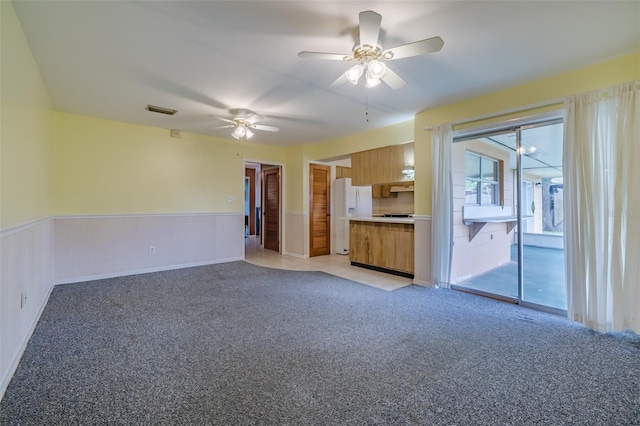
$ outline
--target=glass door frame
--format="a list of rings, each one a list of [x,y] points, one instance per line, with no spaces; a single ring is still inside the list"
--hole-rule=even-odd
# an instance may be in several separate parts
[[[516,190],[516,216],[517,224],[516,228],[518,292],[517,299],[484,291],[466,288],[460,285],[454,284],[450,288],[457,289],[503,300],[512,301],[517,304],[527,307],[563,316],[567,316],[567,310],[527,301],[523,299],[524,279],[524,244],[523,215],[524,209],[522,208],[523,204],[522,184],[523,180],[522,163],[522,137],[521,133],[526,130],[562,123],[565,121],[562,117],[545,118],[536,120],[532,118],[530,121],[522,121],[522,124],[512,125],[505,124],[504,126],[497,125],[493,129],[464,133],[454,137],[452,143],[461,142],[474,139],[501,135],[511,133],[515,133],[516,141],[516,178],[517,182],[514,186]]]

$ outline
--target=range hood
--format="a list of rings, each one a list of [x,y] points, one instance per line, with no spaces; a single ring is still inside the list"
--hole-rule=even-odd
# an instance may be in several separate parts
[[[413,192],[414,190],[414,186],[412,185],[408,186],[402,185],[392,185],[390,188],[390,192]]]

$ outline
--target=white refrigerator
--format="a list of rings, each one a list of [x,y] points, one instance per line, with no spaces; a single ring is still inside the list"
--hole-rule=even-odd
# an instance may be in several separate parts
[[[340,254],[349,254],[349,217],[372,217],[372,191],[371,186],[351,186],[351,178],[341,178],[335,180],[333,194],[334,240],[334,245],[335,253]]]

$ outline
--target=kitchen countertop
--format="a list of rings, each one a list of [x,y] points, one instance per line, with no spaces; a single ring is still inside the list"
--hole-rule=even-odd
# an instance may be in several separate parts
[[[390,223],[413,224],[414,222],[413,217],[347,217],[351,221],[360,221],[375,222]]]

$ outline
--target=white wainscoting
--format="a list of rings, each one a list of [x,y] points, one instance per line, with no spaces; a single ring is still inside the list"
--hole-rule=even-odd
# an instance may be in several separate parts
[[[54,273],[54,258],[53,254],[54,238],[54,222],[52,218],[46,218],[25,225],[4,230],[0,234],[0,353],[0,399],[2,398],[44,308],[51,292]],[[22,292],[26,292],[26,303],[21,307]]]
[[[285,226],[285,243],[283,253],[290,256],[301,258],[309,258],[309,215],[305,212],[289,211],[285,213],[285,218],[284,222]]]
[[[414,278],[413,283],[418,285],[427,286],[431,286],[431,251],[432,225],[431,216],[414,215]]]
[[[55,284],[68,283],[217,263],[244,259],[244,216],[240,213],[206,214],[128,215],[61,217],[55,218]],[[155,253],[150,252],[151,247],[155,248]]]
[[[244,216],[240,213],[213,214],[132,215],[100,216],[52,217],[2,231],[0,235],[1,244],[0,321],[0,398],[2,398],[50,295],[53,285],[217,263],[244,259]],[[26,293],[26,304],[21,308],[22,293]],[[149,253],[153,245],[155,253]]]

